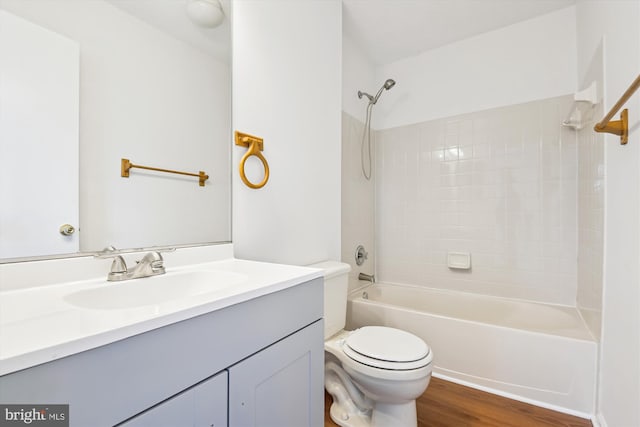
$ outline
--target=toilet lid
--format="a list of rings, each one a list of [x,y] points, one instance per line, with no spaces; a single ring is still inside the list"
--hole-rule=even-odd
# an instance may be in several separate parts
[[[345,352],[351,357],[357,360],[356,358],[349,354],[354,352],[362,356],[370,362],[373,360],[388,362],[415,365],[408,362],[420,362],[429,354],[430,350],[426,343],[418,337],[405,331],[399,330],[394,328],[375,326],[368,326],[359,329],[350,334],[345,341]],[[347,348],[354,351],[353,352],[347,351]],[[386,363],[383,365],[387,366],[390,364]]]

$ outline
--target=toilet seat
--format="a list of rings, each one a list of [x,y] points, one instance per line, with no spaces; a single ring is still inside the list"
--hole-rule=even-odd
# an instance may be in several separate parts
[[[352,360],[375,368],[387,370],[413,370],[427,366],[431,361],[430,350],[426,343],[418,337],[407,332],[393,328],[374,326],[367,326],[352,332],[346,339],[342,348],[344,353]]]
[[[430,350],[428,354],[423,360],[422,367],[415,369],[396,369],[403,366],[391,364],[390,369],[371,366],[379,362],[369,360],[361,362],[356,360],[357,354],[352,358],[345,352],[345,348],[347,348],[346,341],[355,331],[342,330],[325,341],[325,351],[337,358],[345,370],[351,375],[355,372],[385,381],[401,382],[406,381],[414,381],[424,377],[430,375],[432,369],[433,351]]]

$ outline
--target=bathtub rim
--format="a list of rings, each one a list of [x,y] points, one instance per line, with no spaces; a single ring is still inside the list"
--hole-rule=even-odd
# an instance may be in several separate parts
[[[457,290],[443,289],[430,286],[405,283],[400,282],[378,281],[372,284],[370,282],[359,280],[355,277],[355,281],[360,285],[349,292],[349,298],[353,294],[357,292],[376,285],[388,285],[432,291],[437,293],[454,294],[462,294],[477,297],[496,299],[549,306],[554,306],[579,310],[576,305],[572,305],[548,302],[536,300],[530,300],[522,298],[511,297]]]
[[[556,307],[575,310],[583,328],[589,336],[590,339],[562,335],[553,333],[507,326],[499,324],[461,318],[423,311],[408,307],[401,306],[402,309],[415,313],[426,313],[429,315],[444,319],[454,319],[458,321],[478,325],[489,325],[493,327],[502,328],[510,330],[521,330],[530,333],[556,337],[560,339],[566,339],[592,343],[598,346],[599,342],[590,329],[580,310],[575,306],[540,302],[514,298],[473,293],[469,292],[449,290],[416,285],[387,282],[376,282],[373,284],[367,283],[349,292],[348,297],[349,303],[357,299],[364,300],[361,294],[367,289],[376,285],[397,286],[405,288],[411,288],[420,291],[426,290],[449,295],[457,295],[461,294],[466,296],[495,299],[496,298],[503,301],[525,303],[536,305]],[[373,302],[386,307],[400,307],[397,305],[378,301]]]

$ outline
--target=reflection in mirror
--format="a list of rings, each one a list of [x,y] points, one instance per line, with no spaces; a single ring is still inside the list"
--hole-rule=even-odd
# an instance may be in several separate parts
[[[111,244],[120,249],[195,244],[230,241],[230,29],[228,17],[215,29],[194,24],[187,14],[188,0],[0,0],[0,92],[2,115],[0,142],[0,198],[0,258],[9,259],[65,253],[97,251]],[[132,168],[129,179],[119,176],[122,157],[140,165],[210,175],[203,188],[196,178]],[[64,223],[73,226],[73,233],[62,234]],[[228,3],[221,2],[224,14],[229,17]]]

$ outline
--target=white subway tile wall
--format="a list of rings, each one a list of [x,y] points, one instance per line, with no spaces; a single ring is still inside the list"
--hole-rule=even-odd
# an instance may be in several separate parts
[[[572,96],[568,95],[385,130],[376,133],[375,220],[377,271],[379,281],[400,283],[572,305],[576,304],[578,240],[578,165],[577,132],[560,126],[572,105]],[[595,241],[585,253],[585,265],[600,255],[602,200],[602,172],[601,143],[592,142],[585,176],[580,191],[581,203],[588,204],[581,226],[581,238]],[[362,202],[360,211],[370,200],[366,192],[355,194],[351,167],[344,164],[348,156],[359,157],[352,143],[344,144],[354,135],[343,135],[343,236],[363,228],[362,217],[352,217],[357,210],[353,204]],[[448,251],[471,252],[472,270],[454,271],[446,267]],[[343,115],[343,130],[351,119]],[[598,293],[594,285],[585,296]]]

